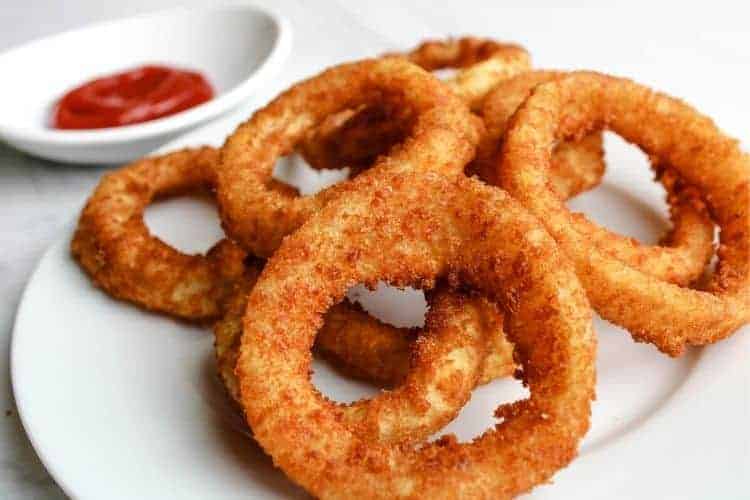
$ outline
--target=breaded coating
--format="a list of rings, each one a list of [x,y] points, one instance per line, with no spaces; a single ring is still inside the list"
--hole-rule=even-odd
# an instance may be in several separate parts
[[[143,159],[104,176],[82,211],[71,245],[72,254],[97,285],[114,297],[134,303],[144,308],[188,320],[205,321],[220,317],[223,303],[228,299],[234,283],[244,272],[245,252],[227,240],[220,242],[205,255],[187,255],[175,249],[150,233],[143,219],[145,209],[153,200],[193,192],[210,192],[215,182],[215,165],[220,154],[215,148],[203,147]]]
[[[346,183],[338,184],[311,196],[300,196],[276,189],[270,182],[276,159],[290,152],[312,130],[328,116],[363,105],[386,102],[396,106],[405,106],[414,110],[415,122],[407,137],[368,171],[395,170],[406,172],[417,169],[459,174],[472,158],[483,127],[480,120],[472,115],[464,103],[436,78],[419,67],[399,58],[387,58],[344,64],[332,68],[287,90],[237,128],[222,147],[221,166],[218,170],[217,195],[223,227],[229,236],[254,255],[265,258],[274,252],[284,237],[292,232],[336,194]]]
[[[723,134],[711,120],[683,102],[628,80],[590,72],[579,72],[537,86],[512,119],[498,163],[501,185],[539,218],[572,260],[595,308],[604,318],[629,330],[636,340],[652,343],[665,353],[678,356],[687,345],[703,345],[726,337],[750,320],[750,162],[734,140]],[[688,289],[650,275],[603,250],[609,241],[616,241],[618,237],[579,214],[571,213],[548,185],[549,150],[559,140],[580,136],[602,127],[610,129],[638,146],[659,165],[667,165],[688,188],[679,194],[688,199],[699,195],[694,204],[705,203],[712,218],[720,228],[720,243],[717,267],[704,291]]]
[[[424,329],[394,327],[380,322],[346,299],[326,312],[323,325],[317,334],[314,349],[347,375],[395,388],[379,404],[355,403],[345,414],[349,422],[356,422],[377,440],[419,441],[438,431],[454,418],[467,402],[474,385],[512,375],[516,370],[512,345],[504,335],[496,334],[503,329],[503,316],[495,304],[480,296],[463,292],[453,292],[445,285],[428,294],[429,308]],[[215,344],[218,372],[230,396],[239,404],[239,385],[234,371],[239,353],[243,317],[247,304],[247,298],[260,273],[260,267],[251,267],[222,319],[214,325]]]
[[[394,377],[386,381],[395,388],[376,400],[365,400],[342,406],[345,421],[371,439],[383,442],[409,442],[422,441],[448,424],[467,402],[475,385],[498,377],[511,375],[515,370],[512,345],[502,333],[503,317],[495,304],[478,295],[455,291],[444,285],[429,294],[430,307],[423,330],[381,327],[364,336],[383,340],[371,352],[361,346],[355,334],[361,325],[351,325],[342,320],[352,318],[352,305],[346,301],[334,306],[326,312],[323,324],[315,339],[315,349],[334,361],[337,368],[341,367],[341,359],[356,353],[356,364],[343,364],[344,370],[354,370],[356,375],[366,379],[387,374]],[[218,371],[231,397],[240,405],[239,383],[234,372],[239,354],[243,317],[247,303],[247,295],[252,289],[260,271],[256,268],[246,273],[252,278],[245,282],[246,293],[238,293],[223,319],[214,326]],[[374,319],[362,310],[362,325],[371,323]],[[371,360],[383,366],[375,370],[366,364]],[[394,358],[384,356],[393,350]]]
[[[700,200],[688,192],[673,171],[659,177],[667,192],[673,228],[662,240],[663,246],[644,246],[633,238],[593,231],[589,233],[589,238],[604,252],[652,276],[677,284],[688,285],[702,275],[713,253],[714,225]],[[482,114],[486,127],[486,132],[480,144],[476,163],[483,179],[497,186],[500,181],[499,158],[508,124],[513,114],[537,85],[565,77],[566,73],[550,71],[534,71],[501,82],[485,101]],[[598,183],[603,173],[604,163],[598,171],[594,166],[597,158],[601,158],[601,131],[596,130],[577,143],[560,142],[550,160],[549,180],[550,186],[562,199],[566,199],[580,189],[590,189],[592,181]],[[590,141],[592,146],[598,153],[585,148],[586,141]],[[665,170],[660,165],[654,164],[657,171]]]
[[[591,309],[572,267],[539,222],[503,191],[462,176],[445,176],[432,172],[367,172],[346,185],[345,191],[289,237],[271,259],[249,297],[237,370],[243,407],[256,439],[288,476],[319,498],[509,498],[546,481],[575,456],[579,440],[588,429],[591,401],[594,394],[595,345]],[[470,443],[459,444],[449,438],[419,445],[394,445],[373,441],[356,426],[348,424],[339,406],[324,398],[310,382],[311,347],[326,310],[341,299],[353,283],[373,285],[382,280],[398,286],[430,287],[442,276],[453,285],[470,287],[498,302],[509,315],[506,320],[507,334],[514,345],[530,398],[500,408],[497,414],[503,421]]]
[[[370,166],[379,155],[387,153],[392,146],[402,141],[413,125],[413,111],[404,105],[394,106],[384,102],[374,106],[363,106],[355,110],[347,110],[331,116],[298,145],[301,154],[312,167],[318,169],[338,169],[349,166],[354,174]],[[388,53],[386,57],[402,57],[428,71],[444,69],[457,69],[456,74],[443,82],[473,109],[478,111],[486,94],[500,82],[513,76],[530,70],[530,57],[527,51],[520,46],[477,37],[463,37],[458,39],[428,40],[406,53]]]

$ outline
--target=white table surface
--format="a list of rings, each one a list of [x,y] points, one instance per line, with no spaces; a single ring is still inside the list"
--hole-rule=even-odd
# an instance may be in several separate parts
[[[275,87],[267,89],[257,98],[261,103],[293,81],[333,63],[379,53],[386,49],[409,47],[426,36],[473,33],[518,41],[529,48],[538,67],[587,68],[626,75],[686,99],[708,114],[747,146],[749,139],[750,38],[746,9],[709,2],[706,7],[685,9],[681,1],[656,7],[631,1],[601,8],[601,2],[577,2],[574,8],[558,8],[556,2],[506,3],[486,1],[433,2],[379,1],[306,2],[289,0],[278,2],[256,2],[271,5],[289,17],[294,26],[294,51]],[[60,234],[63,225],[72,220],[88,194],[106,168],[65,166],[29,157],[0,143],[0,336],[0,482],[0,499],[65,498],[34,454],[20,424],[9,382],[8,351],[14,315],[25,283],[42,253]],[[115,18],[175,5],[195,4],[199,1],[145,0],[114,1],[84,0],[3,0],[0,4],[0,51],[25,41],[99,20]]]

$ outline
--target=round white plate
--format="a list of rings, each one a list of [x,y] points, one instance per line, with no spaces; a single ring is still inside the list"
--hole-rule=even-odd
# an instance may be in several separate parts
[[[116,301],[94,288],[69,255],[70,230],[43,257],[25,292],[13,333],[12,373],[15,396],[25,428],[46,467],[69,495],[80,499],[272,498],[304,495],[270,461],[248,435],[215,376],[210,330],[183,324]],[[712,347],[692,350],[679,359],[669,359],[650,346],[634,343],[626,333],[602,321],[595,322],[599,337],[597,400],[593,407],[593,424],[580,449],[580,457],[555,477],[553,484],[535,489],[530,498],[626,499],[637,498],[747,498],[748,446],[748,401],[750,338],[745,332]],[[654,242],[666,225],[661,190],[653,181],[641,155],[611,136],[607,140],[609,171],[602,187],[573,201],[573,206],[587,212],[608,227]],[[163,202],[149,210],[147,220],[153,231],[184,250],[202,251],[221,236],[213,208],[187,199]],[[492,410],[499,402],[517,398],[524,393],[516,381],[500,380],[475,391],[472,401],[447,429],[466,441],[491,425]],[[419,322],[424,310],[420,294],[382,291],[366,300],[373,311],[400,324]],[[322,363],[316,364],[315,381],[324,392],[339,400],[351,400],[374,389],[342,378]],[[220,143],[232,124],[224,123],[191,134],[165,149],[191,144]],[[287,164],[282,170],[309,189],[322,179]]]

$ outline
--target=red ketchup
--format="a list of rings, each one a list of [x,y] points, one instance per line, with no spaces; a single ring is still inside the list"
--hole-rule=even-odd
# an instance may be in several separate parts
[[[210,84],[200,73],[156,65],[147,65],[135,69],[92,80],[66,93],[56,105],[52,123],[53,127],[59,129],[95,129],[121,126],[144,122],[174,114],[198,105],[211,99],[214,93]]]

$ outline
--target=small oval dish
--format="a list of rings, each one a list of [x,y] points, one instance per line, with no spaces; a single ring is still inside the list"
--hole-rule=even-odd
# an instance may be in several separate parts
[[[247,101],[261,86],[266,84],[278,73],[291,51],[291,25],[277,14],[254,5],[231,5],[212,7],[182,8],[102,23],[37,40],[0,54],[0,73],[3,77],[3,91],[0,96],[0,138],[19,149],[32,155],[63,162],[93,164],[126,162],[142,156],[188,130],[228,112]],[[51,116],[57,100],[70,89],[90,79],[140,66],[145,64],[163,64],[199,71],[208,78],[215,91],[213,99],[179,113],[139,124],[95,130],[58,130],[51,127]]]

